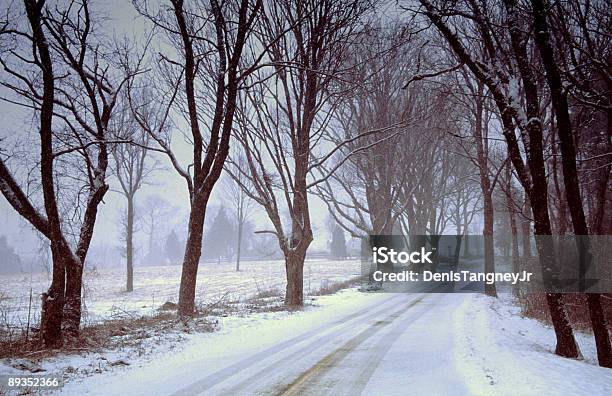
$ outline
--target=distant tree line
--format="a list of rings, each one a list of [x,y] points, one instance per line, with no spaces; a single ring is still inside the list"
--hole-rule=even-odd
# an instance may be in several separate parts
[[[24,270],[22,261],[19,256],[15,251],[13,247],[8,244],[7,236],[0,236],[0,272],[5,273],[18,273]]]

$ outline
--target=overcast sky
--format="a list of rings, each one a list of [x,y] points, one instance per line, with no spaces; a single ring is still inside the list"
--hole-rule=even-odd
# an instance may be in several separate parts
[[[184,180],[175,173],[167,159],[160,154],[155,154],[166,169],[155,173],[150,180],[152,184],[144,186],[138,193],[136,201],[142,203],[149,195],[158,195],[179,209],[172,224],[168,225],[168,233],[173,227],[180,236],[186,234],[187,227],[186,223],[189,209],[187,189]],[[120,217],[125,206],[123,197],[117,192],[109,191],[99,209],[91,251],[119,247]],[[0,196],[0,235],[6,235],[10,243],[20,255],[29,258],[38,251],[40,245],[39,238],[28,224],[17,215],[4,198]],[[136,13],[130,1],[122,0],[113,0],[95,3],[109,18],[105,27],[119,36],[139,34],[144,28],[144,22]],[[0,137],[20,136],[27,142],[26,135],[27,131],[35,131],[29,123],[29,114],[18,106],[2,101],[0,105],[0,116],[3,121],[0,127]],[[326,206],[316,196],[311,196],[311,213],[314,226],[315,238],[311,249],[325,249],[328,236],[325,228]],[[219,205],[228,206],[223,197],[223,184],[220,180],[213,193],[210,204],[214,211],[207,211],[207,223],[213,220]],[[173,138],[173,146],[178,158],[187,164],[192,154],[191,148],[178,133]],[[254,219],[258,228],[264,227],[267,220],[265,213],[258,207]],[[33,135],[31,148],[37,152],[39,148],[37,135]],[[119,189],[116,180],[108,180],[112,189]],[[138,237],[143,245],[144,237],[141,232]]]

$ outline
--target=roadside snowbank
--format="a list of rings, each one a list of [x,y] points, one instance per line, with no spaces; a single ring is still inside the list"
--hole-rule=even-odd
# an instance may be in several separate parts
[[[483,295],[469,295],[455,312],[453,318],[455,326],[456,348],[454,352],[454,358],[459,371],[463,376],[470,393],[477,395],[609,395],[612,391],[612,370],[597,366],[594,341],[591,335],[576,333],[576,338],[584,357],[583,361],[560,358],[554,354],[555,338],[553,329],[535,320],[521,317],[519,307],[515,306],[510,295],[501,295],[499,299],[490,298]]]

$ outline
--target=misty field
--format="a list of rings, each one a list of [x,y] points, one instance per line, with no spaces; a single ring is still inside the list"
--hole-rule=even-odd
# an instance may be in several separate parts
[[[134,269],[134,291],[129,293],[125,292],[125,268],[86,268],[84,275],[83,302],[83,321],[85,325],[97,323],[106,319],[154,314],[164,302],[177,302],[181,273],[181,265],[168,266],[139,266]],[[235,263],[209,263],[201,264],[197,280],[197,294],[196,299],[198,304],[210,304],[222,301],[232,301],[243,300],[259,293],[274,291],[283,292],[286,283],[284,263],[282,260],[241,262],[241,272],[235,272]],[[51,278],[45,273],[13,274],[0,276],[0,327],[8,326],[26,329],[29,318],[30,327],[37,327],[40,316],[40,296],[48,287]],[[348,280],[360,274],[360,260],[306,260],[304,268],[304,294],[311,294],[334,283]]]

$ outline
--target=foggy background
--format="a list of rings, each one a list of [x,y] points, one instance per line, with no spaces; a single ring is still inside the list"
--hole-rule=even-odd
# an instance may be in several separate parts
[[[189,213],[189,199],[184,180],[178,176],[164,154],[149,152],[149,161],[154,160],[159,163],[158,169],[136,194],[135,265],[151,264],[155,265],[164,263],[144,263],[143,259],[148,252],[148,236],[143,232],[142,219],[148,200],[158,200],[167,206],[172,214],[166,217],[163,227],[156,231],[156,242],[164,245],[169,234],[173,231],[177,234],[180,244],[184,247]],[[118,191],[118,180],[109,172],[110,189],[99,208],[91,247],[88,253],[86,266],[123,266],[125,258],[120,255],[124,244],[121,240],[122,225],[121,220],[126,206],[124,197]],[[39,271],[49,264],[46,243],[28,223],[2,198],[0,202],[0,237],[5,236],[8,244],[20,258],[23,271]],[[119,36],[127,35],[137,37],[143,34],[144,21],[136,12],[130,1],[111,0],[94,4],[96,8],[109,16],[105,28]],[[27,150],[27,138],[23,138],[25,126],[30,124],[29,111],[20,106],[2,101],[0,108],[1,127],[0,136],[8,147],[20,135]],[[309,201],[315,238],[309,250],[310,254],[329,250],[328,244],[330,236],[326,222],[329,214],[325,205],[315,194],[309,194]],[[264,228],[270,224],[265,213],[253,202],[253,213],[249,220],[252,226],[244,236],[245,244],[266,242],[260,258],[264,258],[271,252],[279,252],[277,239],[252,234],[256,230]],[[228,193],[224,189],[229,177],[224,173],[213,191],[206,217],[205,234],[222,206],[231,214],[231,209],[223,197]],[[191,146],[185,142],[181,133],[174,133],[172,146],[180,160],[190,158]],[[188,127],[181,117],[176,117],[179,129],[187,131]],[[351,241],[347,234],[347,243],[357,250],[359,241]],[[5,92],[6,88],[0,86],[0,92]],[[182,258],[171,264],[180,264]],[[0,262],[5,258],[0,255]]]

